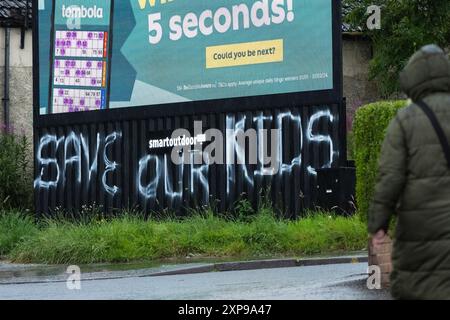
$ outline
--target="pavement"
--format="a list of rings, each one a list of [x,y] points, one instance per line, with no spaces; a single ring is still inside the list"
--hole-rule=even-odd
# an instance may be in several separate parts
[[[0,299],[25,300],[29,299],[58,300],[86,299],[91,300],[127,299],[138,300],[191,300],[214,299],[233,300],[237,299],[250,300],[284,299],[305,300],[372,300],[391,299],[387,290],[369,290],[366,285],[367,273],[367,257],[350,254],[349,256],[303,259],[276,259],[253,261],[210,263],[196,263],[169,265],[148,266],[132,265],[107,265],[81,266],[81,290],[70,290],[67,285],[66,266],[18,265],[0,262]]]

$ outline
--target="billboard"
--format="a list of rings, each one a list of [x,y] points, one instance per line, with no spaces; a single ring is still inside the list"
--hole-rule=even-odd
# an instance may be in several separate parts
[[[39,87],[38,98],[39,115],[75,113],[130,107],[146,107],[163,106],[167,108],[189,102],[307,92],[321,92],[334,89],[335,77],[333,54],[333,0],[216,0],[212,1],[160,0],[38,0],[38,34],[39,39],[38,60]]]
[[[119,208],[132,208],[148,213],[167,210],[186,215],[191,207],[213,205],[221,212],[232,211],[237,201],[245,197],[256,207],[263,193],[268,193],[271,199],[289,217],[300,216],[304,209],[314,207],[317,193],[316,175],[319,169],[339,167],[346,164],[345,105],[342,95],[340,0],[79,0],[34,0],[33,23],[34,123],[34,185],[36,212],[50,214],[58,208],[79,213],[86,206],[98,206],[110,213]],[[173,152],[176,144],[184,144],[188,137],[190,146],[182,153]]]

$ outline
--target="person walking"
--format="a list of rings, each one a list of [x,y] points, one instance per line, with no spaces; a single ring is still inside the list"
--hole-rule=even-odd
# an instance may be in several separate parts
[[[412,102],[409,106],[400,110],[389,126],[382,148],[379,164],[379,171],[373,199],[370,206],[368,220],[368,229],[372,237],[372,243],[376,248],[385,241],[392,216],[397,217],[392,258],[391,291],[393,297],[397,299],[450,299],[450,113],[450,59],[437,45],[427,45],[413,55],[400,75],[400,86]]]

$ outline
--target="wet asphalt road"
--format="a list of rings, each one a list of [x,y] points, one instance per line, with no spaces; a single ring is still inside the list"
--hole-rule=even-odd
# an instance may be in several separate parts
[[[221,299],[228,300],[232,299],[257,300],[273,299],[338,300],[371,300],[390,299],[389,293],[384,290],[367,290],[366,281],[367,263],[357,263],[355,264],[345,264],[260,270],[220,272],[197,274],[150,277],[140,277],[133,271],[127,271],[122,274],[123,278],[115,279],[81,280],[81,290],[69,290],[65,281],[44,283],[4,284],[0,284],[0,299],[69,299],[107,299],[137,299],[172,300],[187,299],[191,300],[204,299]]]

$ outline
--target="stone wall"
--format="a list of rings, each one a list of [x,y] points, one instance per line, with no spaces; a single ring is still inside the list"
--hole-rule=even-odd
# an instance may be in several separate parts
[[[369,63],[372,57],[372,47],[370,41],[358,36],[344,36],[343,45],[343,61],[344,95],[347,99],[347,129],[351,129],[355,112],[360,106],[382,99],[375,83],[369,80]]]

